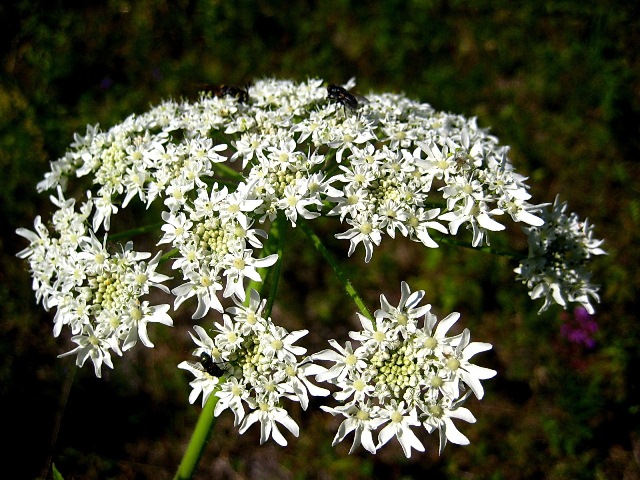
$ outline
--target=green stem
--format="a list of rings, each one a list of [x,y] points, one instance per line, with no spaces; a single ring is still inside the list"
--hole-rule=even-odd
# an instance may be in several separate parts
[[[175,248],[177,249],[173,249],[170,251],[161,256],[160,261],[161,264],[169,260],[174,257],[179,253],[179,249]]]
[[[276,253],[278,254],[278,259],[275,265],[269,270],[269,281],[270,285],[268,298],[264,314],[267,319],[270,316],[272,308],[276,298],[277,290],[282,268],[285,240],[286,236],[283,231],[287,224],[287,220],[283,215],[279,215],[270,232],[270,238],[275,226],[275,236],[274,241],[277,241]]]
[[[215,163],[213,168],[224,176],[226,176],[235,181],[240,181],[245,178],[242,174],[231,167],[223,163]]]
[[[455,239],[450,236],[440,235],[435,235],[433,238],[437,243],[456,246],[478,251],[489,253],[493,255],[506,257],[520,261],[526,258],[528,255],[522,253],[494,248],[486,245],[479,247],[474,247],[470,242]]]
[[[192,478],[207,445],[215,422],[214,411],[218,398],[213,392],[209,397],[201,413],[181,462],[175,475],[174,480],[188,480]]]
[[[146,225],[125,231],[112,234],[109,235],[109,241],[117,241],[125,238],[127,239],[134,236],[149,232],[157,232],[164,223],[155,223],[153,224]]]
[[[318,236],[309,226],[305,219],[299,218],[299,225],[303,231],[311,241],[314,246],[322,255],[332,268],[336,276],[342,284],[347,294],[354,302],[362,314],[373,321],[373,317],[363,301],[347,277],[346,273],[326,247]]]
[[[275,300],[282,264],[285,240],[286,236],[283,233],[287,220],[283,215],[279,215],[272,224],[268,234],[269,236],[262,250],[262,257],[275,253],[278,253],[278,259],[274,265],[268,269],[267,275],[261,274],[267,268],[258,270],[263,281],[260,282],[251,280],[248,285],[246,291],[249,292],[253,289],[262,294],[262,290],[267,283],[269,286],[269,290],[267,304],[263,314],[266,319],[269,316]],[[248,295],[244,304],[248,305],[250,300],[250,295]]]

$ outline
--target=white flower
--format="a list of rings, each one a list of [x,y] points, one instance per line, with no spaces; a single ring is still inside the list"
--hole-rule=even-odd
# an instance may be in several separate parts
[[[591,314],[595,312],[590,300],[599,301],[597,286],[592,284],[586,266],[593,256],[606,254],[601,247],[603,240],[593,239],[593,226],[586,221],[580,222],[576,213],[566,214],[567,204],[561,203],[557,196],[551,211],[543,211],[544,226],[524,228],[528,236],[529,250],[528,258],[523,260],[515,271],[518,275],[518,279],[527,284],[532,299],[543,298],[545,302],[540,309],[540,313],[545,310],[554,302],[566,308],[568,302],[578,302]]]
[[[188,193],[193,190],[193,183],[183,178],[178,178],[169,184],[165,190],[165,198],[164,203],[169,209],[171,213],[177,211],[183,207],[187,200]]]
[[[448,229],[441,224],[432,220],[438,217],[440,210],[438,208],[426,210],[423,208],[418,208],[410,213],[407,219],[407,223],[411,236],[415,238],[429,248],[438,248],[438,244],[432,239],[428,232],[428,229],[434,229],[443,234],[448,234]]]
[[[403,281],[401,284],[401,297],[397,307],[393,306],[389,303],[384,295],[380,296],[381,309],[377,310],[374,314],[377,320],[382,319],[388,319],[397,324],[397,327],[405,338],[410,334],[415,332],[416,328],[417,319],[425,315],[430,310],[431,305],[418,306],[424,296],[425,292],[421,290],[411,293],[410,289],[407,283]]]
[[[441,455],[446,444],[447,440],[459,445],[467,445],[470,443],[467,437],[460,432],[452,421],[452,418],[460,419],[470,423],[475,423],[476,419],[470,411],[459,405],[467,398],[465,396],[452,403],[445,399],[438,401],[428,401],[424,406],[424,412],[423,425],[429,433],[433,432],[436,428],[439,430],[439,452]]]
[[[215,343],[216,347],[222,350],[226,350],[232,352],[242,347],[244,338],[241,329],[241,325],[232,321],[228,315],[223,314],[223,325],[217,324],[214,330],[216,332]]]
[[[257,282],[262,280],[256,268],[265,268],[274,264],[278,260],[278,255],[274,254],[261,258],[257,259],[253,257],[253,250],[249,249],[245,249],[228,253],[222,260],[225,267],[224,274],[226,277],[226,287],[223,294],[224,298],[234,295],[244,302],[245,295],[244,278],[246,277]]]
[[[234,321],[239,324],[245,333],[255,330],[262,332],[267,328],[267,321],[262,317],[262,313],[266,305],[266,299],[261,300],[259,294],[255,289],[251,289],[248,305],[244,305],[239,299],[233,296],[233,300],[236,305],[235,307],[229,307],[226,311],[234,316]]]
[[[301,330],[293,332],[289,332],[281,326],[271,325],[263,335],[262,339],[263,349],[263,353],[267,358],[271,357],[276,358],[281,361],[295,361],[296,356],[306,353],[306,348],[293,345],[298,339],[308,334],[308,330]]]
[[[218,389],[219,378],[209,374],[197,365],[184,361],[178,365],[178,368],[184,369],[190,371],[196,378],[188,384],[193,388],[189,396],[189,401],[192,405],[202,393],[202,406],[204,407],[210,395]]]
[[[278,208],[284,211],[286,216],[294,227],[296,223],[298,214],[306,219],[312,219],[317,217],[321,214],[316,211],[309,211],[307,207],[314,205],[317,207],[322,207],[322,202],[315,198],[305,198],[309,192],[307,184],[304,182],[298,185],[290,185],[286,186],[282,197],[277,203]]]
[[[497,209],[490,210],[485,202],[472,202],[465,205],[457,206],[453,211],[443,214],[438,217],[441,220],[449,222],[449,230],[452,235],[456,235],[460,226],[465,223],[469,223],[473,233],[472,246],[477,247],[482,246],[484,240],[489,245],[487,231],[501,231],[505,229],[505,226],[492,219],[492,216],[504,214],[501,210]]]
[[[369,262],[373,253],[373,245],[380,246],[381,238],[381,223],[377,214],[374,214],[370,217],[363,214],[358,214],[355,218],[345,220],[354,227],[344,232],[334,236],[339,239],[346,239],[350,240],[350,247],[348,253],[350,257],[353,253],[357,245],[362,243],[365,249],[365,262]]]
[[[144,203],[147,199],[144,185],[149,177],[149,173],[144,165],[139,164],[137,165],[133,165],[127,169],[123,179],[123,186],[127,193],[122,203],[122,208],[126,208],[130,201],[136,196]]]
[[[162,305],[150,306],[148,300],[139,305],[132,305],[127,313],[128,315],[122,320],[129,330],[127,336],[123,342],[122,349],[124,352],[136,345],[138,337],[146,347],[155,347],[148,337],[147,328],[148,323],[160,323],[169,326],[173,326],[173,320],[167,313],[170,307],[169,305]]]
[[[218,398],[214,411],[214,416],[218,417],[224,410],[229,409],[234,413],[234,426],[238,428],[245,415],[245,410],[243,404],[249,396],[249,393],[243,384],[238,381],[235,377],[231,377],[224,382],[220,384],[220,389],[215,393]]]
[[[393,404],[386,408],[381,408],[380,418],[389,423],[380,431],[378,438],[378,444],[375,448],[379,448],[385,444],[395,435],[402,447],[404,454],[408,459],[411,455],[411,448],[423,453],[424,447],[411,429],[411,427],[420,425],[417,416],[416,410],[408,408],[402,401],[397,405]]]
[[[124,282],[129,285],[140,294],[148,294],[150,287],[155,287],[169,294],[169,289],[163,283],[172,278],[156,271],[161,258],[161,252],[158,252],[154,258],[147,263],[140,261],[133,263],[130,270],[124,274]],[[138,258],[142,261],[142,256]]]
[[[464,445],[469,442],[450,419],[475,420],[461,404],[473,392],[479,399],[485,394],[481,381],[496,375],[494,371],[469,363],[473,356],[492,347],[488,343],[471,342],[469,331],[447,336],[460,314],[452,313],[440,321],[422,301],[425,294],[403,283],[397,305],[383,295],[372,319],[359,313],[361,327],[344,346],[330,339],[330,348],[300,360],[307,350],[296,344],[309,330],[289,331],[274,324],[269,316],[272,305],[252,289],[246,302],[245,279],[261,283],[262,269],[277,265],[272,241],[259,256],[270,223],[286,218],[291,225],[323,215],[339,217],[338,239],[349,240],[348,257],[362,244],[367,263],[384,236],[401,235],[434,249],[439,245],[430,235],[436,230],[448,244],[464,225],[475,248],[489,243],[489,233],[506,229],[500,219],[528,224],[529,254],[515,271],[533,299],[543,298],[542,311],[552,303],[579,302],[591,313],[598,294],[586,266],[592,256],[605,254],[589,223],[581,221],[556,199],[551,213],[531,203],[526,178],[514,171],[505,148],[473,119],[442,112],[398,94],[371,94],[349,110],[328,98],[325,82],[315,78],[302,83],[261,78],[241,95],[203,96],[195,103],[166,101],[105,131],[90,127],[75,139],[63,157],[53,162],[38,190],[52,189],[53,214],[46,221],[37,216],[33,230],[16,230],[30,244],[17,255],[27,260],[37,301],[46,309],[54,308],[53,336],[68,328],[77,347],[63,355],[76,354],[79,367],[90,357],[98,377],[103,363],[112,368],[111,352],[121,355],[139,342],[152,348],[148,323],[172,324],[168,304],[152,305],[151,287],[173,295],[174,310],[190,298],[198,301],[192,319],[202,319],[213,309],[223,314],[213,330],[194,325],[195,361],[178,365],[193,374],[189,402],[217,396],[216,417],[229,408],[241,433],[259,421],[262,443],[272,436],[278,444],[287,445],[281,426],[298,436],[298,427],[284,408],[291,401],[306,409],[311,397],[329,394],[310,380],[331,382],[337,406],[323,409],[344,417],[333,443],[355,432],[351,452],[360,445],[372,453],[396,436],[406,455],[425,449],[412,428],[439,429],[441,451],[447,441]],[[159,226],[158,245],[168,245],[169,254],[140,252],[129,242],[118,252],[110,247],[124,232],[96,234],[128,225],[113,219],[123,209],[129,209],[136,198],[147,207],[148,218],[134,218],[136,235]],[[162,262],[170,258],[182,277],[167,287],[172,278],[162,273]],[[220,296],[235,304],[224,312]],[[67,198],[67,192],[85,192],[82,198]],[[151,217],[161,211],[161,222]],[[355,78],[343,86],[352,89]],[[372,435],[380,428],[376,444]]]
[[[347,215],[352,218],[356,217],[361,213],[366,211],[370,202],[368,190],[357,185],[347,184],[342,192],[339,191],[328,197],[328,200],[336,204],[328,214],[329,215],[339,215],[341,223]]]
[[[372,374],[368,372],[358,373],[360,372],[352,372],[349,376],[339,383],[340,388],[342,388],[342,391],[333,393],[333,397],[338,401],[343,402],[351,398],[351,401],[365,401],[370,396],[372,396],[375,390],[375,386],[370,384],[372,376]]]
[[[336,154],[336,161],[340,164],[342,160],[342,156],[347,149],[351,151],[359,145],[363,144],[375,139],[375,135],[371,130],[371,125],[364,122],[359,117],[346,117],[340,128],[335,128],[331,133],[333,138],[329,143],[329,147],[337,149]]]
[[[223,354],[228,352],[221,352],[216,346],[213,339],[208,334],[205,329],[198,325],[193,327],[199,338],[194,337],[190,331],[189,333],[192,339],[198,348],[192,353],[199,358],[201,358],[201,354],[205,353],[211,356],[215,362],[217,362],[223,359]]]
[[[358,356],[358,352],[354,352],[350,341],[345,342],[345,346],[343,349],[333,338],[328,341],[336,351],[328,349],[319,352],[312,355],[313,360],[330,361],[335,364],[330,368],[316,376],[316,380],[320,382],[336,380],[341,382],[348,375],[354,371],[361,372],[365,369],[366,365],[365,361]]]
[[[342,441],[349,433],[354,432],[354,439],[351,447],[349,453],[353,453],[357,447],[361,445],[371,453],[376,453],[377,448],[373,440],[372,432],[386,421],[378,414],[379,407],[373,406],[368,403],[358,402],[332,408],[321,405],[321,409],[335,415],[342,415],[346,417],[339,427],[331,445],[333,446]]]
[[[308,393],[314,396],[325,396],[329,395],[330,391],[311,383],[307,377],[312,376],[316,377],[326,369],[319,365],[311,363],[311,359],[308,357],[300,363],[296,364],[291,362],[287,363],[284,370],[287,376],[287,380],[285,384],[285,391],[293,393],[296,397],[292,399],[299,401],[302,409],[306,410],[309,403]]]
[[[359,332],[349,332],[350,338],[361,342],[364,349],[373,351],[384,350],[392,346],[395,341],[395,332],[389,322],[381,322],[375,324],[368,318],[358,312],[358,317],[363,328],[363,330]]]
[[[193,222],[189,220],[184,212],[181,212],[177,214],[168,212],[162,212],[162,219],[164,220],[165,224],[161,226],[161,230],[165,232],[164,236],[158,241],[158,245],[166,243],[181,244],[187,239],[189,232],[193,225]]]
[[[262,399],[257,399],[257,409],[245,416],[241,423],[239,432],[242,434],[254,423],[259,421],[261,429],[260,438],[260,444],[263,444],[271,436],[280,446],[287,446],[287,441],[278,428],[277,423],[281,424],[295,436],[299,436],[299,427],[289,415],[285,409],[278,407],[267,402]]]
[[[204,317],[208,312],[212,308],[222,313],[224,309],[217,296],[217,292],[223,288],[219,281],[220,277],[206,268],[201,271],[197,271],[193,270],[187,273],[186,277],[188,281],[175,288],[170,292],[175,295],[174,308],[175,310],[186,300],[196,295],[198,302],[197,308],[192,317],[194,319],[198,319]]]
[[[458,344],[461,335],[447,338],[446,334],[453,325],[460,317],[459,312],[453,312],[439,322],[434,314],[428,312],[425,316],[424,326],[419,332],[415,346],[417,355],[422,356],[436,355],[440,357],[446,355],[450,355],[454,346]]]
[[[87,271],[99,274],[104,272],[109,267],[109,259],[111,255],[106,246],[108,238],[105,234],[101,243],[92,232],[90,237],[81,242],[81,251],[77,254],[77,258],[83,264]],[[165,277],[164,280],[170,279],[169,277]]]
[[[110,228],[111,215],[118,213],[118,207],[113,204],[113,198],[109,195],[104,195],[99,197],[90,198],[91,204],[95,207],[95,211],[93,219],[93,230],[96,231],[102,226],[107,232]],[[87,196],[90,196],[89,192]]]
[[[218,210],[220,218],[223,223],[233,219],[241,218],[245,224],[248,223],[247,214],[254,211],[263,203],[263,199],[250,199],[251,191],[254,185],[241,183],[235,192],[227,195],[224,201],[220,203]],[[226,187],[224,187],[223,192],[226,192]]]
[[[484,390],[480,381],[495,376],[497,371],[471,364],[468,360],[478,353],[488,350],[492,348],[491,344],[480,342],[470,342],[470,333],[468,329],[464,329],[460,341],[453,352],[445,357],[444,368],[452,373],[451,381],[459,377],[464,383],[470,387],[478,399],[482,398],[484,394]]]
[[[94,369],[96,377],[101,378],[101,368],[103,363],[113,369],[113,364],[111,358],[110,349],[121,355],[121,353],[114,336],[102,336],[95,332],[91,325],[85,325],[81,334],[72,337],[71,341],[79,345],[72,350],[58,356],[59,358],[71,355],[76,354],[76,365],[81,368],[87,359],[91,359],[94,365]]]
[[[428,144],[424,142],[418,142],[418,148],[413,152],[413,156],[416,160],[419,166],[425,170],[428,174],[433,175],[434,178],[448,180],[450,175],[456,172],[456,164],[454,156],[449,154],[449,146],[444,144],[442,150],[434,143]],[[421,157],[420,150],[428,155],[424,161]]]

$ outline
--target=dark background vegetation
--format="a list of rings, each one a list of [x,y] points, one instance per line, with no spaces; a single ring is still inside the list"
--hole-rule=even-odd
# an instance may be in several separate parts
[[[639,237],[640,11],[637,2],[607,0],[598,2],[570,1],[308,1],[115,0],[94,2],[30,1],[5,2],[0,8],[0,149],[2,230],[0,256],[0,418],[4,437],[2,479],[50,477],[51,461],[68,479],[171,479],[201,408],[187,404],[189,375],[174,367],[190,355],[189,316],[177,316],[174,329],[152,328],[155,350],[139,347],[98,380],[89,366],[76,371],[72,358],[55,358],[72,347],[66,333],[54,340],[50,315],[35,305],[25,264],[14,257],[26,242],[13,233],[17,227],[31,227],[34,216],[49,211],[47,195],[36,195],[35,184],[48,169],[48,162],[62,155],[75,132],[98,122],[105,128],[166,98],[192,94],[201,82],[241,84],[266,75],[301,80],[314,75],[336,84],[356,75],[359,91],[402,91],[439,109],[475,116],[511,149],[516,170],[529,176],[535,202],[552,201],[558,192],[582,218],[589,217],[609,254],[594,263],[594,279],[602,285],[602,302],[596,309],[599,328],[593,350],[570,343],[560,335],[561,309],[555,308],[539,316],[524,287],[513,282],[512,261],[445,247],[432,251],[387,239],[354,281],[374,309],[380,292],[397,301],[400,279],[427,291],[427,298],[440,316],[456,309],[476,340],[492,342],[494,349],[476,362],[499,370],[496,378],[485,382],[487,392],[483,402],[468,401],[479,422],[460,426],[473,442],[468,448],[450,444],[438,458],[436,436],[422,436],[428,451],[406,460],[395,440],[373,456],[362,450],[347,456],[351,439],[334,449],[330,444],[338,422],[325,414],[294,412],[303,433],[286,448],[259,444],[256,426],[240,437],[226,414],[221,417],[196,478],[385,479],[415,478],[508,479],[640,479],[639,390],[640,331],[637,317]],[[305,345],[318,350],[331,335],[345,341],[347,330],[355,328],[353,306],[344,299],[337,284],[295,234],[291,246],[303,252],[285,260],[285,287],[274,318],[291,327],[311,329]],[[360,250],[352,265],[363,263]]]

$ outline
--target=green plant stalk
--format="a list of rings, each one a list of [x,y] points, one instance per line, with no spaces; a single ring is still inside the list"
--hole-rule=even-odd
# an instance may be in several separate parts
[[[349,280],[344,270],[325,246],[322,241],[309,226],[307,221],[300,217],[299,222],[300,227],[311,241],[316,249],[319,251],[332,268],[336,276],[342,284],[347,294],[354,302],[362,314],[373,321],[373,316]]]
[[[475,247],[467,241],[455,239],[449,236],[439,235],[434,235],[434,240],[438,243],[447,245],[451,245],[492,254],[493,255],[506,257],[520,261],[528,257],[527,255],[520,252],[494,248],[488,245],[484,245],[479,247]]]
[[[223,163],[214,163],[214,169],[215,169],[224,176],[226,176],[233,180],[238,182],[243,181],[245,177],[239,172],[235,170],[231,167]]]
[[[262,250],[262,257],[267,256],[273,253],[278,253],[278,259],[272,267],[268,268],[263,268],[258,270],[263,281],[261,282],[251,280],[248,285],[246,291],[249,292],[253,289],[262,294],[263,287],[268,283],[269,285],[268,301],[266,309],[263,315],[269,317],[275,299],[281,270],[285,239],[285,235],[281,234],[286,225],[287,219],[283,216],[279,215],[272,224],[268,234],[268,238]],[[250,295],[246,295],[245,305],[249,305]],[[261,273],[265,270],[267,270],[266,276]]]
[[[270,316],[277,292],[278,285],[281,273],[284,252],[285,240],[286,236],[283,231],[287,225],[287,220],[283,215],[279,215],[276,220],[269,233],[270,241],[273,234],[273,241],[277,244],[276,248],[276,252],[278,255],[278,259],[276,263],[269,271],[269,291],[268,298],[264,314],[264,316],[268,318]]]
[[[209,397],[199,417],[186,450],[173,480],[191,480],[207,445],[215,423],[214,410],[218,399],[214,391]]]
[[[157,232],[164,223],[155,223],[146,225],[125,231],[112,234],[109,235],[109,241],[118,241],[122,239],[126,239],[128,240],[132,237],[146,233],[151,232]]]

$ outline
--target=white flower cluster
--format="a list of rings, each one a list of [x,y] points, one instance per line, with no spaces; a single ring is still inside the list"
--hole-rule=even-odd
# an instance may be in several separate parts
[[[437,324],[437,317],[430,312],[430,305],[419,306],[425,291],[411,292],[408,285],[402,282],[400,304],[395,308],[381,295],[381,308],[375,312],[375,322],[359,314],[363,330],[358,332],[350,332],[350,337],[361,344],[355,349],[348,340],[342,348],[334,339],[329,342],[335,350],[328,349],[311,356],[314,360],[334,362],[328,370],[316,376],[316,380],[329,382],[341,389],[332,395],[343,404],[334,408],[322,407],[325,411],[345,417],[333,441],[334,445],[354,431],[354,437],[351,452],[360,445],[372,453],[396,436],[406,456],[410,457],[412,448],[424,452],[424,447],[411,428],[422,426],[430,433],[439,429],[440,453],[448,440],[464,446],[470,442],[456,427],[452,420],[456,418],[472,423],[476,420],[469,410],[461,406],[471,391],[480,399],[484,393],[480,380],[493,377],[497,372],[469,363],[474,354],[491,349],[490,343],[470,342],[470,332],[466,328],[461,334],[450,337],[445,335],[460,316],[453,312]],[[373,438],[373,432],[381,427],[376,443]],[[418,320],[424,316],[424,323],[421,327]]]
[[[223,307],[218,298],[218,292],[223,289],[220,275],[226,276],[226,287],[223,292],[224,298],[233,297],[245,300],[244,278],[260,282],[261,278],[256,269],[271,266],[277,261],[277,254],[258,259],[253,257],[253,249],[246,247],[251,246],[258,248],[262,247],[259,236],[266,238],[267,234],[263,230],[251,228],[255,221],[244,212],[253,212],[263,201],[247,199],[246,184],[240,184],[234,193],[229,193],[226,187],[219,189],[215,183],[211,188],[201,187],[197,188],[197,197],[192,201],[184,201],[179,204],[180,211],[163,212],[163,218],[166,223],[161,227],[165,234],[158,244],[169,243],[180,252],[172,267],[182,271],[185,282],[171,291],[175,296],[175,308],[179,307],[185,300],[195,296],[198,301],[198,306],[192,318],[197,319],[204,317],[211,308],[223,313]]]
[[[215,324],[213,339],[202,327],[194,326],[199,338],[191,335],[197,347],[193,354],[205,360],[198,363],[182,362],[179,367],[192,372],[196,378],[190,384],[193,389],[189,399],[193,404],[201,393],[203,406],[212,392],[218,399],[214,412],[217,418],[226,408],[234,412],[235,422],[241,434],[256,422],[260,423],[261,431],[260,443],[264,443],[270,436],[279,444],[285,446],[287,442],[277,426],[278,422],[297,437],[299,432],[298,426],[282,406],[282,398],[299,402],[304,411],[309,406],[308,392],[317,396],[328,395],[328,391],[312,384],[306,377],[320,373],[323,369],[305,359],[300,362],[297,357],[305,353],[307,349],[293,344],[300,338],[307,334],[307,330],[289,332],[262,315],[265,303],[253,289],[248,306],[240,304],[227,310],[232,316],[223,314],[223,324]],[[245,406],[251,410],[250,414],[245,414]],[[213,364],[217,371],[210,371]]]
[[[96,376],[100,377],[103,363],[113,368],[110,351],[120,354],[134,346],[139,338],[146,347],[154,347],[147,334],[147,323],[154,322],[172,326],[172,319],[167,313],[170,305],[152,305],[140,299],[153,287],[168,291],[162,283],[169,277],[156,272],[160,257],[159,253],[149,261],[151,253],[134,251],[132,242],[128,242],[121,251],[110,253],[106,247],[106,236],[101,243],[87,226],[85,221],[91,210],[91,202],[87,202],[79,213],[74,210],[75,200],[63,200],[61,192],[58,197],[51,199],[59,208],[52,217],[53,236],[38,217],[34,220],[35,232],[22,228],[16,232],[30,241],[30,246],[18,253],[19,258],[28,258],[31,268],[36,297],[47,310],[54,306],[57,310],[54,319],[54,335],[58,336],[66,324],[73,334],[72,341],[78,345],[74,350],[60,356],[77,354],[77,365],[81,367],[89,357],[93,362]]]
[[[450,315],[438,325],[428,306],[418,307],[424,292],[411,293],[403,283],[401,305],[392,308],[384,298],[374,322],[361,316],[364,330],[351,336],[362,344],[353,351],[350,343],[312,357],[337,363],[326,372],[308,359],[296,360],[305,350],[292,344],[307,331],[289,333],[260,315],[264,305],[255,292],[246,300],[247,281],[262,282],[259,269],[274,266],[279,258],[261,251],[272,221],[285,220],[293,226],[323,215],[335,217],[341,226],[336,238],[349,240],[349,256],[362,244],[366,263],[385,233],[393,239],[398,234],[431,248],[439,246],[430,234],[455,235],[466,229],[472,247],[489,244],[489,234],[506,228],[499,220],[504,214],[529,226],[530,256],[517,270],[536,298],[545,296],[545,304],[578,301],[592,310],[588,297],[598,299],[583,262],[602,252],[599,241],[591,240],[592,229],[557,204],[548,219],[541,218],[541,206],[530,204],[526,178],[514,172],[505,147],[472,119],[433,110],[430,106],[393,94],[371,94],[364,100],[349,93],[355,82],[327,88],[319,78],[301,83],[264,78],[245,89],[228,88],[218,95],[204,94],[196,102],[168,101],[105,131],[89,126],[85,135],[76,135],[67,154],[54,162],[37,189],[58,191],[51,199],[56,209],[49,222],[36,217],[33,231],[22,228],[16,232],[31,243],[17,255],[29,261],[36,298],[46,309],[55,308],[54,335],[67,326],[77,347],[63,355],[75,354],[78,366],[90,358],[99,377],[103,363],[112,368],[111,352],[120,355],[138,342],[153,347],[146,330],[149,322],[172,325],[168,304],[151,305],[150,287],[172,294],[174,310],[191,298],[197,302],[192,319],[203,319],[212,309],[224,315],[213,339],[196,325],[199,363],[181,363],[196,375],[190,400],[215,394],[219,399],[216,415],[226,408],[232,409],[242,432],[258,420],[262,426],[262,442],[271,435],[280,444],[287,443],[275,423],[297,434],[297,426],[280,405],[281,397],[298,401],[306,409],[307,395],[328,393],[305,380],[311,374],[342,389],[335,397],[345,405],[327,410],[347,417],[335,441],[355,430],[354,447],[361,443],[372,453],[395,435],[407,453],[424,448],[409,428],[421,424],[430,432],[439,428],[442,448],[445,442],[467,443],[450,418],[474,419],[462,405],[465,387],[482,397],[480,381],[496,373],[470,364],[467,359],[490,345],[470,342],[468,331],[450,338],[443,336],[459,315]],[[117,251],[111,232],[113,216],[136,202],[150,210],[139,231],[152,231],[160,221],[158,245],[168,245],[169,254],[137,252],[131,241]],[[73,178],[86,180],[83,200],[64,198]],[[156,272],[164,260],[171,258],[181,280]],[[383,425],[375,445],[371,431]],[[223,300],[237,304],[225,312]],[[425,316],[425,325],[418,327],[418,318]],[[150,218],[161,209],[161,219]],[[254,410],[245,416],[244,405]]]
[[[315,79],[304,83],[267,79],[250,86],[246,105],[231,97],[206,96],[194,103],[168,101],[141,115],[135,115],[104,133],[91,126],[84,137],[77,135],[70,151],[55,163],[38,188],[42,190],[67,183],[68,177],[92,174],[96,189],[94,202],[93,228],[110,226],[110,216],[137,197],[148,205],[160,196],[171,210],[164,220],[171,224],[182,218],[187,201],[196,195],[205,204],[218,163],[240,160],[246,182],[241,193],[246,207],[243,214],[262,221],[273,218],[282,210],[294,226],[299,215],[309,220],[323,213],[337,216],[351,227],[336,236],[350,240],[350,254],[362,242],[367,262],[384,232],[394,238],[396,232],[432,247],[437,247],[427,230],[456,234],[462,225],[471,231],[474,247],[488,242],[488,232],[505,229],[495,218],[507,212],[514,221],[536,226],[542,225],[535,205],[530,205],[525,178],[514,172],[508,160],[506,147],[498,146],[497,139],[476,125],[476,120],[436,111],[428,105],[412,101],[401,95],[371,94],[355,113],[327,100],[322,81]],[[218,202],[225,201],[222,190],[215,195]],[[332,208],[322,209],[324,201]]]
[[[528,236],[529,254],[515,270],[520,280],[527,284],[532,299],[544,298],[544,303],[539,312],[546,310],[554,302],[566,308],[568,302],[579,302],[590,314],[595,313],[589,299],[599,301],[598,286],[591,284],[591,275],[586,266],[591,256],[607,254],[601,247],[603,240],[593,239],[593,226],[586,220],[582,223],[574,212],[567,215],[567,203],[562,203],[557,196],[551,211],[545,211],[543,217],[545,222],[543,226],[524,229]]]

